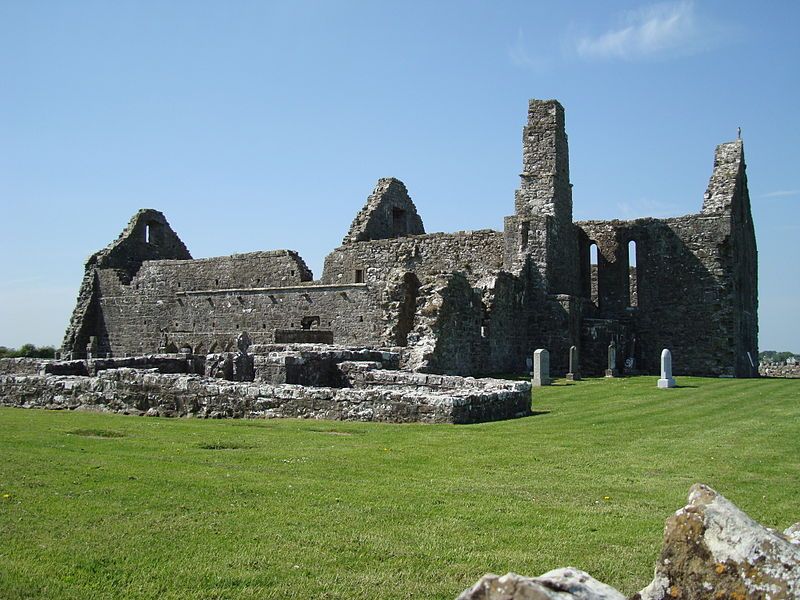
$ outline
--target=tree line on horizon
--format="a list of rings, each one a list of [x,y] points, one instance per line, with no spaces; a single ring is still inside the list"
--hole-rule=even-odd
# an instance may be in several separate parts
[[[768,350],[759,352],[759,362],[785,362],[789,358],[793,357],[800,360],[800,355],[787,351],[781,351]]]
[[[4,346],[0,346],[0,358],[55,358],[56,349],[52,346],[42,346],[38,347],[30,343],[22,345],[19,349],[11,348]]]

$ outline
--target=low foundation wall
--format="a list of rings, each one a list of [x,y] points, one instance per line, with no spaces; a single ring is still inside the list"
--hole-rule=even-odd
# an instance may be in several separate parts
[[[763,377],[788,378],[800,378],[800,363],[796,364],[759,363],[759,375]]]
[[[99,371],[123,368],[146,369],[154,369],[161,373],[171,373],[202,374],[206,357],[186,354],[154,354],[132,357],[120,357],[70,360],[62,360],[27,358],[0,359],[0,375],[9,374],[71,375],[80,376],[96,375]]]
[[[340,388],[261,384],[254,382],[233,382],[190,375],[165,374],[125,368],[101,370],[96,377],[48,375],[0,375],[0,405],[30,408],[88,410],[152,416],[219,418],[229,417],[250,418],[290,417],[341,420],[440,423],[471,423],[512,418],[530,414],[530,384],[486,379],[479,385],[465,384],[448,388],[433,388],[405,386],[369,386],[362,388]]]

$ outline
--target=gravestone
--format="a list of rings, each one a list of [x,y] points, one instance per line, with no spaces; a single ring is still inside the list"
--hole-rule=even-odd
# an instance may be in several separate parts
[[[605,377],[613,378],[618,376],[618,372],[616,368],[616,344],[613,340],[608,347],[608,359],[607,368],[605,372]]]
[[[661,354],[661,377],[657,383],[657,388],[664,389],[676,387],[676,383],[672,375],[672,359],[670,350],[664,349]]]
[[[569,362],[569,371],[566,376],[566,379],[572,381],[577,381],[581,379],[580,373],[579,362],[579,357],[577,347],[573,345],[570,347]]]
[[[550,385],[551,381],[549,374],[549,352],[545,349],[538,349],[534,352],[533,359],[533,372],[532,387],[538,387]]]

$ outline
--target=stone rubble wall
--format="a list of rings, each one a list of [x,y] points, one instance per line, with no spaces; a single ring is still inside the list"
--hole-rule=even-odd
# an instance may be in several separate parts
[[[181,292],[226,289],[253,289],[296,286],[313,279],[312,273],[303,260],[296,252],[288,250],[275,250],[191,260],[161,260],[144,262],[129,284],[134,288],[148,294],[159,295]]]
[[[47,363],[51,361],[47,359],[29,358],[22,357],[20,358],[0,358],[0,375],[15,374],[39,374]]]
[[[146,293],[127,286],[101,300],[105,328],[108,333],[107,346],[114,355],[154,352],[170,344],[175,351],[186,345],[198,354],[230,350],[241,331],[248,331],[255,343],[266,344],[274,342],[276,330],[302,330],[307,319],[313,329],[331,331],[334,343],[376,345],[381,341],[381,308],[377,292],[364,285],[332,286],[304,284],[277,288],[210,289],[205,291],[188,291],[162,295]]]
[[[459,387],[435,389],[405,386],[371,386],[360,389],[231,382],[191,375],[166,374],[124,368],[102,371],[95,377],[40,375],[0,375],[0,405],[27,408],[86,410],[150,416],[220,418],[268,418],[287,417],[363,421],[443,423],[470,423],[511,418],[530,414],[530,386],[526,383],[518,383],[510,387],[485,384],[481,387],[466,385]]]
[[[422,283],[441,273],[461,272],[473,280],[488,271],[499,270],[503,265],[503,233],[491,230],[480,230],[467,232],[435,233],[353,243],[339,247],[329,254],[325,260],[321,282],[328,284],[342,284],[355,283],[357,270],[363,271],[365,283],[384,286],[393,272],[414,272]]]
[[[380,363],[372,361],[346,361],[336,365],[352,387],[358,388],[372,386],[387,386],[418,387],[436,389],[453,389],[466,388],[500,390],[514,391],[521,389],[522,383],[515,381],[487,378],[478,378],[431,374],[385,369],[381,368]]]
[[[132,357],[99,358],[76,360],[61,360],[28,358],[16,359],[0,359],[0,374],[17,374],[93,376],[104,370],[124,368],[131,368],[149,370],[154,370],[161,373],[173,373],[202,374],[204,370],[205,356],[174,354],[157,354]]]
[[[759,375],[763,377],[790,378],[800,378],[800,363],[793,364],[777,363],[767,363],[761,362],[758,367]]]
[[[398,369],[400,358],[398,353],[365,349],[357,349],[337,348],[328,346],[306,348],[295,346],[254,356],[254,380],[275,385],[285,383],[301,385],[342,387],[346,384],[342,373],[338,368],[341,363],[354,364],[374,364],[381,368]]]

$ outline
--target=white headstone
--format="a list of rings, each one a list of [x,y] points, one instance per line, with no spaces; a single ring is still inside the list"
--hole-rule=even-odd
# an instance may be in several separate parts
[[[657,388],[664,389],[676,387],[676,383],[672,375],[672,361],[671,352],[667,349],[663,349],[661,355],[661,377],[657,383]]]
[[[533,373],[532,386],[535,387],[550,385],[551,381],[549,375],[549,352],[545,349],[538,349],[534,352],[533,359]]]

